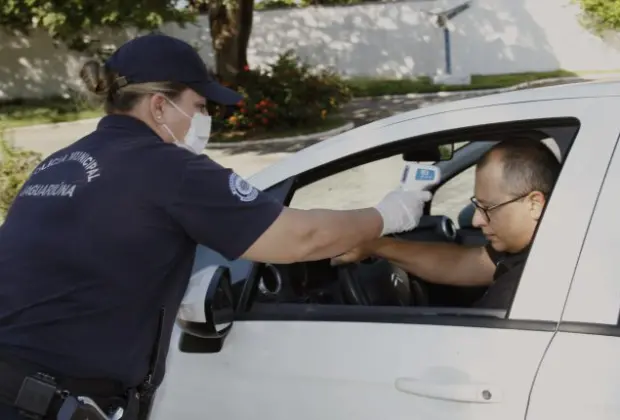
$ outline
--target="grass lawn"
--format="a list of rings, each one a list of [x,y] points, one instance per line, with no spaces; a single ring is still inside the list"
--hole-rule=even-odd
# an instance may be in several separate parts
[[[396,95],[414,93],[430,93],[446,91],[455,91],[504,88],[527,82],[551,78],[580,76],[596,74],[615,73],[610,71],[593,72],[574,72],[562,70],[547,72],[538,72],[492,75],[472,75],[471,85],[434,85],[430,77],[422,77],[414,79],[390,79],[355,77],[347,80],[353,95],[357,97],[391,95]]]
[[[496,75],[473,75],[471,85],[459,86],[434,85],[429,77],[422,77],[414,79],[390,79],[355,77],[347,80],[352,92],[355,97],[371,96],[394,95],[414,93],[429,93],[443,91],[450,91],[499,88],[512,86],[524,82],[558,77],[610,72],[590,72],[578,73],[562,70],[549,72],[535,73],[520,73]],[[0,128],[9,128],[39,124],[63,122],[89,118],[95,118],[103,115],[101,108],[60,97],[54,98],[13,100],[6,102],[0,102]],[[300,134],[317,131],[317,127],[312,127],[293,130],[286,130],[281,136]],[[236,133],[226,138],[221,141],[231,141],[249,138],[244,134]],[[268,133],[261,134],[266,137],[275,135],[273,130]],[[254,133],[253,138],[260,138],[261,133]]]
[[[52,97],[40,99],[25,99],[0,102],[0,128],[12,128],[38,124],[43,124],[73,121],[82,119],[102,117],[103,113],[102,108],[91,106],[85,103],[81,103],[60,97]]]

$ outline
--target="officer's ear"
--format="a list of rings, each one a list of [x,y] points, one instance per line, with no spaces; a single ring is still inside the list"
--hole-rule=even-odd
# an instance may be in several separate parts
[[[546,201],[544,194],[538,191],[534,191],[528,195],[527,200],[528,205],[531,216],[536,221],[540,220]]]
[[[154,120],[159,124],[164,124],[164,110],[167,104],[167,100],[165,96],[159,93],[154,93],[151,97],[149,101],[149,107],[150,111],[153,116]]]

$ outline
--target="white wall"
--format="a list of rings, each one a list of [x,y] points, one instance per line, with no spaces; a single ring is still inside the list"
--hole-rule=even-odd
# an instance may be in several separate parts
[[[250,66],[267,64],[281,52],[291,47],[313,63],[334,67],[344,74],[395,77],[436,74],[444,68],[443,37],[441,31],[431,25],[424,11],[461,4],[461,0],[415,1],[356,6],[256,12],[249,50]],[[584,30],[577,21],[578,8],[568,0],[472,0],[472,7],[454,20],[455,29],[452,33],[453,69],[456,73],[489,74],[562,69],[575,70],[603,70],[620,69],[620,50]],[[76,74],[76,58],[65,51],[52,49],[50,41],[40,35],[29,41],[1,38],[0,43],[0,97],[30,96],[58,92],[71,84],[71,74]],[[173,24],[163,27],[164,32],[203,44],[200,52],[207,61],[212,61],[207,20],[202,18],[200,25],[182,29]]]
[[[48,35],[40,31],[33,31],[32,36],[26,37],[8,34],[0,31],[0,99],[13,98],[26,98],[57,95],[65,93],[71,89],[81,89],[78,74],[81,66],[87,57],[71,52],[62,46],[56,46]],[[101,36],[105,44],[117,45],[135,35],[136,31],[119,31],[115,32],[107,31]]]

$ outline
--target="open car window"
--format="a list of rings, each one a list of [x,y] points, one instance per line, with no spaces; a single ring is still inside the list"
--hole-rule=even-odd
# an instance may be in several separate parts
[[[339,209],[343,210],[375,206],[384,196],[388,191],[397,187],[405,163],[400,155],[397,155],[364,164],[344,170],[297,189],[289,203],[289,207],[302,209],[319,208]]]
[[[246,286],[244,309],[238,313],[244,319],[323,319],[344,320],[349,315],[358,319],[371,321],[376,318],[391,317],[396,313],[407,314],[411,320],[441,318],[448,324],[460,319],[476,320],[483,319],[506,320],[510,309],[493,310],[471,307],[487,292],[487,286],[463,287],[442,285],[415,277],[415,273],[408,273],[418,284],[409,288],[416,296],[411,299],[389,299],[381,296],[381,289],[397,288],[394,278],[387,270],[381,271],[372,259],[359,264],[364,285],[372,289],[364,291],[372,297],[362,305],[358,295],[350,290],[351,281],[343,283],[343,275],[326,260],[280,265],[268,264],[260,265],[255,277]],[[488,242],[481,231],[470,226],[459,227],[462,213],[468,207],[474,190],[476,161],[494,144],[518,133],[515,138],[526,135],[549,144],[554,152],[566,155],[579,129],[578,120],[562,118],[555,121],[536,121],[541,127],[532,128],[534,122],[526,121],[523,128],[516,123],[466,128],[459,132],[437,134],[435,146],[430,142],[434,136],[424,137],[428,148],[449,143],[456,144],[452,159],[438,162],[443,176],[425,216],[415,230],[395,235],[402,240],[421,242],[443,242],[466,246],[485,246]],[[286,204],[293,208],[308,209],[313,208],[348,209],[375,206],[389,191],[399,187],[403,169],[406,163],[404,156],[412,156],[416,148],[407,149],[407,144],[413,145],[423,140],[411,139],[400,143],[401,150],[392,146],[383,151],[375,149],[367,152],[366,160],[359,154],[352,156],[349,163],[342,159],[321,166],[295,176]]]

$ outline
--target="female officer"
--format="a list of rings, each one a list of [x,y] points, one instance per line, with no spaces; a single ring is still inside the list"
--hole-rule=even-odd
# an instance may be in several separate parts
[[[256,261],[282,263],[329,258],[349,250],[363,242],[388,233],[411,229],[418,223],[424,202],[431,198],[429,193],[392,191],[376,207],[350,211],[294,210],[282,205],[201,153],[209,136],[211,119],[205,112],[206,100],[234,106],[241,97],[213,81],[198,54],[185,42],[158,33],[137,38],[124,44],[101,66],[93,62],[86,63],[80,74],[87,88],[103,97],[106,112],[95,131],[49,157],[35,169],[15,200],[0,231],[0,419],[18,419],[19,414],[52,419],[74,401],[53,389],[91,397],[105,410],[128,404],[135,389],[145,384],[155,387],[161,382],[162,372],[154,379],[148,375],[154,353],[165,360],[175,315],[188,283],[196,245],[201,243],[232,260],[242,258]],[[154,350],[159,335],[162,345]],[[127,412],[123,420],[135,416]]]

